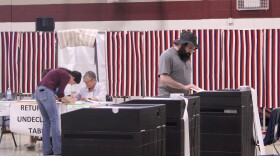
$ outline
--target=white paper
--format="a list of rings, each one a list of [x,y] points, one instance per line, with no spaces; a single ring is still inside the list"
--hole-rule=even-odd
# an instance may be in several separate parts
[[[189,88],[192,90],[196,92],[199,92],[206,91],[200,88],[198,89],[200,90],[193,89],[195,88]]]
[[[256,89],[255,91],[252,87],[251,89],[251,93],[252,97],[253,107],[254,123],[254,130],[256,131],[258,143],[259,143],[260,150],[260,154],[263,155],[265,155],[266,154],[264,146],[263,138],[261,130],[261,127],[259,115],[257,101],[257,96]]]
[[[254,119],[253,130],[253,134],[255,134],[257,135],[255,140],[257,140],[259,145],[260,153],[261,155],[265,155],[266,152],[265,151],[263,139],[261,128],[260,120],[259,115],[257,101],[257,94],[256,90],[249,86],[241,86],[239,87],[240,91],[246,91],[250,90],[251,92],[253,107],[253,115]]]
[[[185,104],[184,116],[183,114],[184,126],[184,139],[185,137],[184,142],[184,156],[190,156],[190,150],[189,135],[189,121],[187,107],[188,109],[188,99],[186,98],[181,97],[184,99],[186,106]]]
[[[96,104],[100,104],[100,102],[91,100],[89,99],[85,99],[85,101],[91,103]]]

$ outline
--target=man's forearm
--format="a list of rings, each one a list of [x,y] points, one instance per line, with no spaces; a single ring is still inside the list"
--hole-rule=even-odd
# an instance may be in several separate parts
[[[186,90],[186,89],[185,85],[182,84],[177,82],[170,77],[171,76],[165,75],[161,75],[160,79],[162,83],[170,87],[178,89]]]

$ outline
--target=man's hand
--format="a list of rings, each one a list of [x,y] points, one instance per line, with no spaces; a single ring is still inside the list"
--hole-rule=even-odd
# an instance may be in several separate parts
[[[74,94],[69,95],[73,98],[77,98],[77,96],[78,95]]]
[[[75,99],[70,96],[63,96],[65,97],[61,98],[61,102],[64,103],[71,103],[73,104],[77,101]]]
[[[195,86],[194,84],[189,84],[184,86],[186,87],[184,89],[188,91],[192,88],[196,87]]]
[[[190,85],[185,85],[185,90],[190,91],[190,89],[192,89],[196,91],[201,91],[202,89],[197,86],[193,84],[188,84]]]
[[[81,97],[81,101],[84,101],[89,98],[85,97]]]
[[[190,91],[191,88],[193,88],[193,89],[198,91],[202,89],[197,86],[193,84],[184,85],[180,83],[179,83],[172,79],[169,75],[165,74],[162,75],[160,75],[160,81],[164,84],[168,86],[173,88],[180,89],[188,91]]]

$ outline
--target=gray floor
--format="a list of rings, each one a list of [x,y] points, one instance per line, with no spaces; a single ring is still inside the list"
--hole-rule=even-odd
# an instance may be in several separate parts
[[[19,135],[15,135],[15,137],[18,147],[16,148],[13,141],[12,136],[11,134],[4,134],[2,140],[0,144],[0,156],[43,156],[42,151],[42,143],[40,140],[37,144],[35,150],[27,150],[24,144],[27,144],[29,141],[29,136]]]
[[[19,135],[15,135],[15,136],[18,146],[19,147],[15,148],[12,138],[11,134],[4,134],[2,140],[0,144],[0,156],[42,156],[42,143],[41,141],[37,142],[35,150],[27,150],[24,144],[27,144],[29,140],[29,136]],[[266,151],[266,154],[276,154],[276,152],[273,148],[272,146],[267,146],[265,147]],[[280,151],[280,142],[279,140],[276,144],[276,148]]]

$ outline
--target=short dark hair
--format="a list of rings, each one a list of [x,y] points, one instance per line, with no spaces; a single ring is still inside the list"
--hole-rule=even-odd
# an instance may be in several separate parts
[[[70,75],[74,77],[74,81],[78,84],[79,84],[81,80],[81,76],[82,77],[80,72],[76,71],[72,71],[71,70]]]
[[[75,80],[76,84],[79,84],[81,80],[81,76],[82,77],[80,72],[76,71],[72,71],[66,68],[60,67],[57,69],[61,69],[67,71],[68,73],[69,74],[74,77],[74,82]]]

